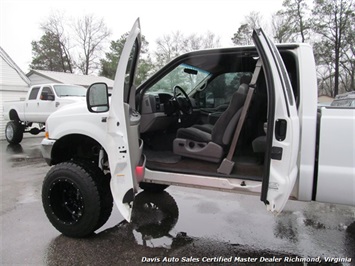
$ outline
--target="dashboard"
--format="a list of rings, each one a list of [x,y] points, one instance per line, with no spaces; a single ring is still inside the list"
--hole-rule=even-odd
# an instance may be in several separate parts
[[[175,116],[167,115],[170,113],[169,106],[172,106],[168,103],[174,95],[167,93],[148,93],[143,96],[143,99],[141,109],[141,115],[142,117],[140,127],[140,132],[142,133],[165,129],[171,124],[177,121],[177,117]]]

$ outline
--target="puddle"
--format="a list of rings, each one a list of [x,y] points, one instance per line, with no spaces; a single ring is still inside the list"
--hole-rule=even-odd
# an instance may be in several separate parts
[[[40,201],[40,194],[38,190],[36,190],[36,188],[32,186],[26,186],[26,187],[20,190],[19,195],[17,199],[18,203],[22,204],[35,202]]]

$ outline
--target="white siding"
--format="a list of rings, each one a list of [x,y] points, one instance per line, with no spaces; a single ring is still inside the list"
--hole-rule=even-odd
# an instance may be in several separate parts
[[[15,68],[11,67],[0,55],[0,140],[5,139],[4,132],[7,121],[4,121],[3,112],[3,105],[4,101],[19,100],[26,97],[29,87],[27,83],[22,79],[20,75]]]
[[[13,67],[9,66],[5,60],[1,57],[0,58],[0,90],[9,90],[24,91],[28,91],[28,85],[21,77],[17,71]]]

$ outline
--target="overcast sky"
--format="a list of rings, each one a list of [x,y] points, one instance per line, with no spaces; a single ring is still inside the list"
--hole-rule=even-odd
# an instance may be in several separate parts
[[[110,40],[117,40],[121,35],[130,30],[136,18],[140,17],[142,32],[152,47],[158,37],[180,29],[184,34],[212,32],[219,36],[223,46],[232,46],[231,38],[236,31],[246,15],[253,11],[258,11],[262,13],[265,19],[269,20],[272,13],[282,8],[282,0],[173,0],[139,0],[133,0],[127,1],[117,0],[0,0],[0,45],[6,52],[26,74],[29,70],[28,66],[32,60],[31,41],[38,41],[43,34],[40,28],[40,23],[46,20],[52,11],[64,12],[65,16],[74,18],[93,13],[98,18],[104,18],[106,24],[112,32]]]

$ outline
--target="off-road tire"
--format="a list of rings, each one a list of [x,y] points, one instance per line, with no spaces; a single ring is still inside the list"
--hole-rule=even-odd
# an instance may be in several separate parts
[[[5,128],[5,136],[8,143],[13,144],[18,144],[22,141],[23,137],[24,126],[19,122],[14,120],[12,120],[8,122]]]
[[[156,193],[163,192],[167,187],[168,189],[169,185],[165,185],[152,183],[140,182],[139,184],[140,188],[144,190],[144,191]]]
[[[87,171],[91,173],[90,174],[93,178],[99,190],[100,202],[100,217],[95,229],[96,230],[105,224],[109,218],[112,212],[113,206],[113,199],[110,187],[110,181],[111,177],[110,174],[105,175],[98,166],[92,163],[87,162],[78,160],[74,162],[82,167]]]
[[[96,180],[94,170],[90,167],[83,167],[80,163],[70,162],[64,162],[53,166],[44,179],[42,190],[42,201],[45,212],[48,218],[54,227],[63,234],[70,237],[85,237],[91,235],[98,227],[103,222],[102,219],[103,212],[102,191]]]
[[[143,191],[137,195],[134,200],[133,206],[132,219],[132,223],[136,231],[142,233],[143,236],[149,236],[155,238],[159,238],[168,235],[171,229],[176,225],[179,215],[179,210],[176,202],[171,195],[164,191],[159,193]]]

